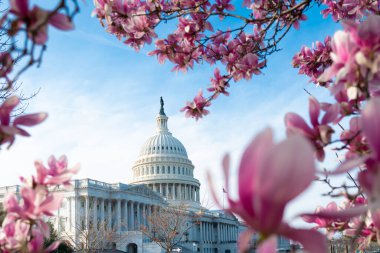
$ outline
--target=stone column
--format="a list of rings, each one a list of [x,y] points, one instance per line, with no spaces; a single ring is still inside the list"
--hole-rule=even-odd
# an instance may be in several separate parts
[[[123,226],[124,226],[126,232],[128,229],[129,222],[128,217],[129,219],[128,214],[128,202],[127,199],[124,203],[124,222]]]
[[[169,195],[169,185],[170,184],[166,183],[166,195],[168,200],[170,196]]]
[[[104,214],[105,200],[103,199],[101,199],[100,202],[100,222],[101,226],[105,227],[104,226],[105,219]]]
[[[112,213],[111,209],[112,205],[112,201],[110,198],[108,201],[108,205],[107,209],[108,213],[108,222],[107,226],[109,230],[110,229],[112,228],[111,224],[112,226]]]
[[[163,193],[163,186],[160,182],[159,187],[161,196]]]
[[[176,189],[177,187],[177,192],[176,190],[177,194],[177,200],[181,200],[181,187],[180,186],[182,185],[178,184],[177,185]]]
[[[85,229],[88,230],[89,230],[89,196],[85,196],[84,200],[85,198]]]
[[[116,216],[115,226],[116,224],[117,228],[116,226],[116,231],[119,232],[121,231],[121,200],[119,199],[117,199]]]
[[[137,214],[137,223],[136,230],[140,230],[139,227],[140,229],[141,221],[141,214],[140,203],[138,203],[136,204]]]
[[[216,237],[217,243],[218,244],[220,244],[220,223],[217,223],[217,229],[216,236],[217,238]]]
[[[72,231],[72,215],[73,217],[72,212],[72,197],[70,197],[68,198],[69,206],[69,231]]]
[[[131,209],[131,216],[130,214],[131,220],[131,230],[134,231],[135,229],[135,221],[134,217],[135,218],[134,204],[133,200],[130,205]]]
[[[200,232],[199,236],[200,236],[199,240],[202,245],[204,240],[203,233],[203,222],[200,222]]]
[[[175,200],[176,199],[175,196],[175,185],[173,182],[172,187],[172,199]]]
[[[153,191],[156,192],[157,192],[157,189],[156,184],[153,184]]]
[[[199,193],[200,190],[198,186],[197,189],[197,201],[200,202],[200,191]]]
[[[97,199],[95,196],[93,199],[93,229],[97,229]]]

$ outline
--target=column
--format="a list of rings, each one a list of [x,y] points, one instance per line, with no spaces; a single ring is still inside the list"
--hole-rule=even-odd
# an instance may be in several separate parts
[[[199,193],[200,190],[198,186],[197,189],[197,201],[200,202],[200,191]]]
[[[101,225],[103,230],[104,229],[105,219],[104,215],[105,201],[104,199],[101,199],[100,204],[100,227]]]
[[[107,209],[108,213],[108,229],[111,229],[112,221],[112,215],[111,211],[112,203],[111,199],[108,200],[108,205]]]
[[[177,190],[176,193],[177,191],[177,200],[181,200],[181,191],[180,184],[177,184],[177,188],[176,186]]]
[[[217,223],[217,238],[216,239],[218,244],[220,244],[220,223]]]
[[[135,218],[134,220],[135,216],[134,207],[134,202],[131,202],[130,206],[131,208],[131,216],[130,214],[131,220],[131,230],[134,231],[135,229]]]
[[[89,197],[87,196],[85,196],[84,200],[85,198],[85,226],[86,230],[89,230]]]
[[[136,206],[137,219],[137,223],[136,230],[140,230],[139,228],[141,224],[140,213],[140,203],[137,203]]]
[[[160,182],[159,187],[161,196],[163,193],[163,186]]]
[[[190,199],[188,197],[188,191],[187,190],[188,188],[186,184],[184,184],[184,192],[185,200],[186,200]]]
[[[170,195],[169,197],[169,185],[170,184],[166,183],[166,195],[169,200]]]
[[[97,198],[95,197],[93,197],[93,229],[97,229]]]
[[[122,231],[121,230],[121,200],[119,199],[117,199],[117,205],[116,214],[117,212],[115,224],[117,226],[115,230],[118,232]]]
[[[171,189],[172,193],[172,199],[175,200],[176,199],[175,196],[175,185],[173,182],[172,187],[172,191]]]
[[[153,184],[153,191],[156,192],[157,192],[157,189],[156,184]]]
[[[203,222],[200,222],[200,236],[199,240],[202,245],[203,243]]]
[[[126,232],[128,230],[128,226],[129,222],[128,217],[128,203],[127,199],[124,203],[124,222],[123,226],[124,226]]]
[[[72,215],[73,217],[72,212],[72,197],[70,197],[68,198],[69,206],[69,231],[72,231]]]

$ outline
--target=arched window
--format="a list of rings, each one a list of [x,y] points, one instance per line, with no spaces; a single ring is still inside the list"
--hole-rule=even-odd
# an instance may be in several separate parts
[[[166,173],[170,174],[171,173],[170,168],[170,166],[168,166],[168,172]]]

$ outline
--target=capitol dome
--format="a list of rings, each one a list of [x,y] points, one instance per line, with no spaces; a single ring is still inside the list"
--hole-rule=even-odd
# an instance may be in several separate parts
[[[194,178],[193,170],[194,166],[188,157],[187,152],[183,144],[169,132],[167,123],[168,119],[164,111],[163,102],[161,97],[161,110],[156,118],[157,126],[156,133],[145,141],[141,149],[138,157],[132,168],[133,172],[133,178],[130,183],[135,184],[144,184],[167,199],[170,202],[182,202],[195,206],[199,206],[200,202],[199,190],[200,184],[198,180]]]
[[[171,133],[167,131],[167,132],[158,133],[155,135],[147,139],[147,140],[140,150],[140,155],[138,156],[143,156],[155,154],[162,155],[175,155],[180,156],[188,159],[186,150],[182,143],[177,139],[173,137]]]

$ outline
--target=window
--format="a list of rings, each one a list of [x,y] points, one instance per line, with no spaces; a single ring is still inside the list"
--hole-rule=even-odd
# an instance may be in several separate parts
[[[172,173],[170,171],[170,166],[168,166],[168,174]]]

